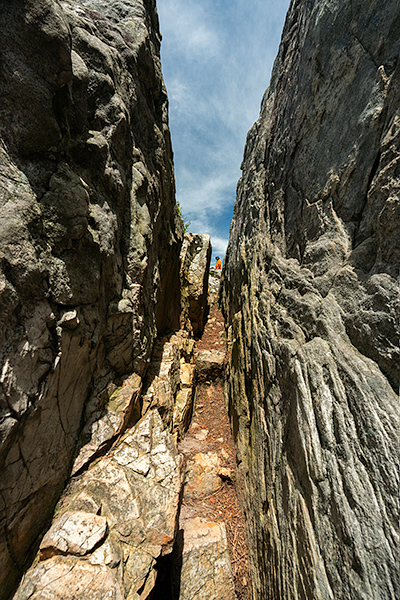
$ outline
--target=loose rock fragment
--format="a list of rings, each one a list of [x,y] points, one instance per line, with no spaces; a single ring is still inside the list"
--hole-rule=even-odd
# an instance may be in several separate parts
[[[221,472],[221,460],[216,453],[209,452],[207,453],[199,453],[194,456],[192,460],[188,462],[186,470],[185,498],[200,498],[209,496],[216,492],[222,485]]]
[[[204,351],[197,352],[195,356],[195,362],[197,369],[198,382],[213,381],[218,378],[222,377],[224,368],[225,352],[214,350],[202,350]]]

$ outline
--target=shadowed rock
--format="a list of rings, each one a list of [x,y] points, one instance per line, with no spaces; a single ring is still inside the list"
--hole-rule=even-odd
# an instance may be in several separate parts
[[[218,350],[203,350],[197,352],[195,355],[195,362],[198,374],[198,379],[200,382],[209,381],[213,381],[223,376],[226,353]]]
[[[0,526],[0,598],[7,598],[16,584],[32,546],[50,516],[72,465],[86,401],[104,411],[105,390],[118,387],[129,372],[143,377],[155,337],[165,329],[179,327],[179,294],[169,296],[169,289],[179,289],[179,254],[183,231],[174,200],[174,182],[166,96],[159,59],[160,39],[155,3],[140,0],[100,1],[17,0],[1,3],[0,168]],[[121,427],[121,412],[112,410],[102,420],[96,417],[89,426],[98,427],[99,437],[79,466]]]

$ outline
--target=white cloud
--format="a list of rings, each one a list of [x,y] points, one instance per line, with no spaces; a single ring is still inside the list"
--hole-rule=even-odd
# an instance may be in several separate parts
[[[190,0],[162,0],[158,2],[158,10],[162,24],[162,34],[164,38],[168,37],[169,43],[173,44],[172,52],[177,56],[181,55],[187,60],[208,59],[218,54],[219,50],[219,40],[218,33],[209,18],[204,6],[197,2]]]
[[[192,222],[191,230],[200,233],[210,233],[219,245],[218,251],[222,256],[229,228],[237,181],[240,176],[240,168],[247,131],[258,117],[262,96],[268,84],[273,62],[277,52],[283,21],[290,0],[253,0],[251,4],[246,0],[158,0],[161,31],[163,35],[162,54],[163,70],[170,101],[170,124],[175,161],[177,196],[184,213]]]
[[[225,255],[228,243],[228,239],[223,239],[216,236],[212,236],[211,239],[213,254],[213,256],[217,256],[217,255],[222,257]]]

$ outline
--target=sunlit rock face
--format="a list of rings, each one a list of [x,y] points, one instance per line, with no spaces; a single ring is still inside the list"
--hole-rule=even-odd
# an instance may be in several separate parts
[[[174,203],[174,181],[165,89],[163,84],[159,57],[160,37],[154,0],[83,1],[20,0],[0,3],[1,48],[0,53],[0,364],[0,599],[9,597],[29,553],[35,551],[34,542],[47,520],[69,473],[82,420],[84,402],[111,385],[119,385],[124,375],[135,372],[140,378],[144,373],[157,332],[179,326],[179,293],[171,294],[170,290],[179,290],[179,254],[183,231]]]
[[[193,336],[198,337],[202,335],[208,312],[208,289],[210,262],[212,250],[210,238],[209,234],[195,234],[187,232],[185,233],[180,256],[181,264],[180,274],[181,280],[181,327],[189,331]]]
[[[400,307],[399,284],[400,254],[400,62],[400,17],[398,1],[295,0],[291,3],[271,83],[263,99],[260,117],[248,135],[223,278],[223,307],[229,329],[231,355],[226,384],[238,452],[251,551],[253,598],[288,599],[393,599],[400,596],[399,536],[400,418],[399,393],[400,373]]]
[[[183,474],[182,461],[172,437],[164,428],[161,418],[157,410],[150,410],[137,424],[122,437],[109,455],[103,457],[73,482],[63,499],[52,524],[42,540],[37,564],[25,574],[14,600],[23,600],[45,598],[99,600],[131,598],[137,600],[149,598],[157,577],[157,559],[172,552],[177,526]]]

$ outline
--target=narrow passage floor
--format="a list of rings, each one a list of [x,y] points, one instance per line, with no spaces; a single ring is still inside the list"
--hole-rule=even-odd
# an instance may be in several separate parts
[[[218,523],[225,523],[237,599],[247,600],[249,583],[247,549],[244,519],[237,499],[235,471],[236,464],[235,451],[223,389],[223,376],[209,377],[205,381],[200,368],[193,418],[189,429],[179,446],[179,450],[184,456],[189,469],[200,452],[204,458],[200,465],[194,465],[184,492],[181,514],[182,519],[197,517]],[[226,343],[224,337],[224,320],[219,308],[215,304],[211,309],[202,338],[195,345],[195,356],[204,351],[217,352],[226,352]],[[196,474],[207,468],[207,459],[211,464],[209,470],[219,472],[219,478],[196,478]]]

